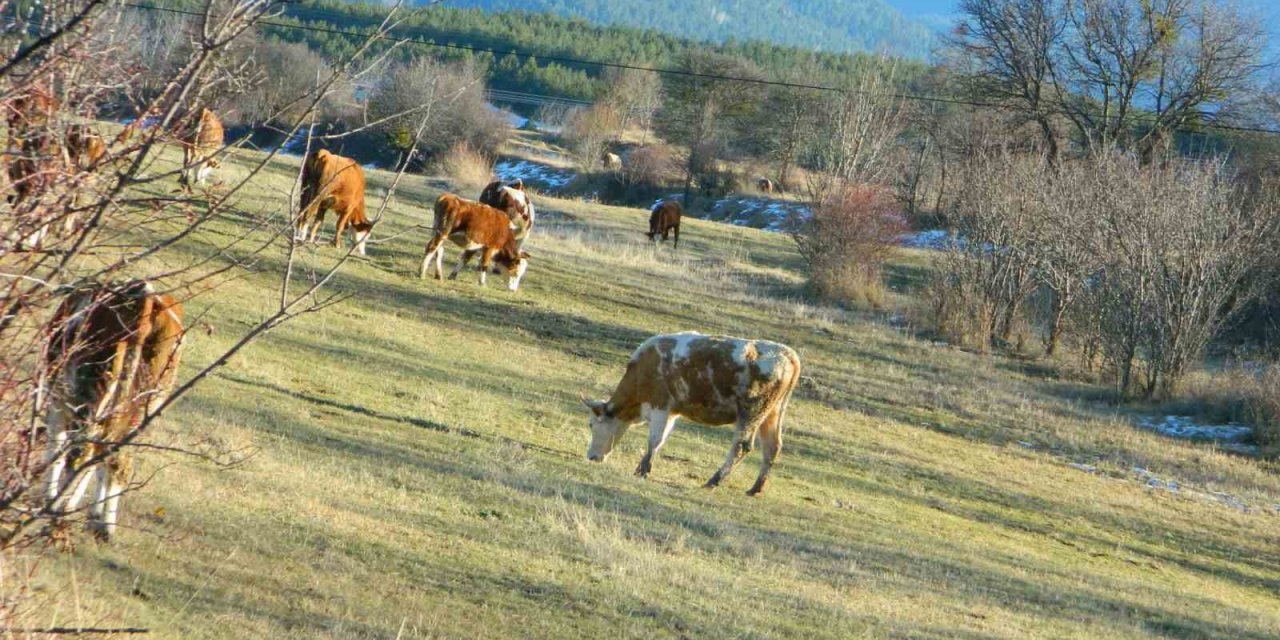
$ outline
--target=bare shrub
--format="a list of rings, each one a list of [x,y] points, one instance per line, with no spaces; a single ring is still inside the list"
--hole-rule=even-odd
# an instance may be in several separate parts
[[[621,173],[624,183],[630,186],[661,188],[679,181],[680,161],[678,154],[668,145],[655,144],[639,148],[630,153]]]
[[[892,65],[885,62],[886,73],[869,70],[859,75],[847,91],[824,97],[818,113],[826,114],[817,134],[811,137],[809,146],[805,151],[805,164],[813,170],[807,174],[810,198],[816,202],[825,201],[831,192],[843,190],[846,184],[863,183],[886,183],[889,164],[885,162],[894,142],[901,133],[905,123],[902,98],[895,96],[892,80],[894,73]]]
[[[588,108],[575,111],[569,118],[562,135],[580,166],[587,170],[601,166],[601,158],[609,143],[620,135],[623,125],[623,118],[616,109],[606,104],[598,104]]]
[[[905,225],[890,194],[875,185],[852,185],[830,195],[814,209],[812,217],[797,228],[793,235],[799,251],[808,264],[811,282],[819,295],[828,299],[860,303],[878,307],[883,304],[885,295],[882,277],[882,266],[896,251],[897,239],[905,230]]]
[[[304,95],[319,79],[331,75],[328,63],[317,53],[304,44],[287,42],[273,39],[266,39],[255,42],[246,54],[249,67],[251,88],[236,97],[234,102],[238,112],[223,121],[228,124],[290,125],[308,112],[309,103],[297,100],[298,95]]]
[[[459,186],[477,192],[490,182],[493,175],[494,163],[492,159],[465,142],[459,142],[437,158],[437,166],[440,172],[447,176]]]
[[[419,57],[388,72],[369,97],[369,114],[393,149],[401,153],[413,151],[421,158],[430,159],[462,143],[487,156],[493,156],[510,135],[510,126],[506,119],[489,107],[484,96],[483,73],[473,64],[444,63],[429,57]],[[430,135],[416,137],[415,132],[424,120]]]

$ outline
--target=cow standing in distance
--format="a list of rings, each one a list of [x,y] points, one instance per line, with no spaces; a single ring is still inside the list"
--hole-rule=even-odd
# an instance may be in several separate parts
[[[215,113],[207,108],[202,108],[197,116],[193,116],[179,136],[179,140],[183,148],[183,166],[179,178],[180,185],[185,189],[190,190],[193,184],[204,186],[208,177],[221,163],[213,156],[224,147],[224,129],[221,121]]]
[[[47,475],[46,496],[50,510],[56,513],[76,512],[91,482],[96,484],[90,508],[89,526],[104,541],[115,533],[120,498],[128,483],[131,464],[127,452],[110,444],[123,441],[163,404],[174,387],[183,344],[183,309],[171,295],[157,293],[149,282],[136,280],[126,283],[82,289],[67,296],[55,314],[53,335],[44,355],[51,371],[47,417]],[[79,476],[73,487],[66,482]]]
[[[536,218],[536,210],[524,187],[522,178],[506,184],[501,181],[493,181],[481,191],[479,202],[507,213],[519,248],[523,249],[524,244],[531,232]]]
[[[508,289],[515,292],[527,269],[530,254],[521,250],[511,229],[509,219],[505,213],[488,205],[463,199],[453,194],[442,194],[436,202],[434,209],[434,224],[435,234],[426,247],[419,278],[425,278],[429,265],[435,260],[435,279],[442,279],[442,263],[445,240],[449,240],[463,250],[449,279],[455,279],[461,270],[477,253],[481,254],[479,269],[479,283],[485,286],[488,271],[495,265],[508,275]]]
[[[762,193],[771,195],[778,191],[777,186],[772,180],[766,177],[760,177],[757,182],[757,188]]]
[[[601,162],[605,170],[614,172],[621,171],[623,164],[622,158],[617,154],[606,150],[602,153]]]
[[[586,456],[597,463],[606,459],[630,425],[644,421],[649,423],[648,449],[634,473],[642,478],[649,474],[654,459],[667,440],[679,416],[707,425],[735,424],[735,435],[726,461],[706,483],[707,488],[718,486],[750,450],[757,434],[764,452],[759,476],[748,494],[757,496],[764,488],[775,460],[781,449],[783,418],[800,376],[800,359],[793,349],[771,341],[709,336],[688,332],[651,337],[631,354],[624,376],[608,401],[583,401],[590,411],[591,442]]]
[[[323,222],[327,210],[332,209],[337,213],[338,217],[333,243],[334,248],[342,248],[343,234],[349,225],[353,230],[357,253],[362,256],[366,255],[366,244],[373,225],[366,216],[365,201],[365,179],[363,170],[355,160],[334,154],[324,148],[311,151],[303,166],[300,207],[295,240],[315,242],[317,233]]]
[[[678,248],[679,234],[680,225],[683,212],[680,204],[673,200],[661,201],[652,209],[649,221],[649,230],[646,234],[650,240],[656,243],[660,235],[662,241],[666,241],[670,233],[674,231],[674,248]]]

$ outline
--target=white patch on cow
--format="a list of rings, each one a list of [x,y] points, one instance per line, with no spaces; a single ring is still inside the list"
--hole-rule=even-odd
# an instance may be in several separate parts
[[[706,337],[696,332],[683,332],[672,336],[675,340],[671,353],[673,362],[681,362],[689,358],[692,344]]]
[[[748,341],[737,341],[734,348],[732,355],[734,363],[738,366],[744,368],[748,366],[749,362],[747,358],[747,348],[753,344]]]
[[[360,256],[366,256],[366,243],[372,231],[356,232],[357,252]]]

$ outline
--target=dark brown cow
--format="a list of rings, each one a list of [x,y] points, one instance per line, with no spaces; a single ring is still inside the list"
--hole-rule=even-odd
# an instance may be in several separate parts
[[[180,174],[180,184],[189,190],[193,184],[204,185],[209,174],[221,164],[214,156],[224,145],[224,130],[221,121],[214,112],[206,108],[202,108],[198,116],[194,116],[178,137],[183,149],[183,168]]]
[[[527,269],[529,254],[519,249],[508,218],[505,213],[488,205],[463,199],[453,194],[444,194],[435,202],[434,221],[435,235],[427,245],[420,273],[420,278],[425,278],[429,266],[434,258],[436,279],[443,279],[442,264],[445,239],[464,249],[450,277],[454,279],[475,254],[480,253],[479,277],[481,285],[485,285],[488,270],[495,264],[508,274],[508,289],[515,292]]]
[[[363,170],[355,160],[334,154],[325,149],[317,149],[308,156],[303,168],[301,200],[296,239],[314,242],[327,210],[333,209],[338,216],[333,245],[339,249],[342,245],[342,236],[348,225],[353,229],[358,255],[365,255],[366,243],[373,225],[366,216],[365,201],[365,179]],[[307,230],[310,225],[309,240]]]
[[[51,371],[47,420],[47,452],[48,472],[46,495],[51,510],[60,514],[77,510],[91,482],[97,482],[90,508],[90,526],[100,538],[108,539],[115,533],[120,497],[129,479],[130,461],[126,452],[103,445],[122,441],[163,404],[174,387],[183,343],[182,307],[171,295],[157,293],[149,282],[135,280],[126,283],[82,289],[68,296],[55,314],[55,331],[45,353]]]
[[[518,179],[510,183],[504,184],[500,181],[493,181],[483,189],[478,202],[506,212],[511,222],[511,227],[516,238],[518,245],[522,248],[532,229],[536,218],[536,210],[524,187],[522,179]]]
[[[670,232],[674,231],[674,247],[678,249],[679,233],[682,212],[682,208],[680,204],[672,199],[658,203],[653,209],[649,221],[649,230],[646,234],[651,241],[657,242],[659,235],[664,242],[668,239]]]
[[[777,190],[776,184],[773,181],[766,177],[760,177],[757,182],[757,187],[760,192],[767,194],[774,194]]]

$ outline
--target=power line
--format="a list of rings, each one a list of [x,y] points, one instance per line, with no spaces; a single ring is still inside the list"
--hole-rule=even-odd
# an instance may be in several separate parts
[[[382,36],[382,39],[398,43],[500,55],[510,55],[520,58],[533,58],[566,64],[639,71],[659,74],[718,81],[740,82],[758,85],[836,93],[854,93],[858,91],[829,86],[762,79],[749,77],[702,73],[670,68],[650,67],[614,62],[581,59],[550,55],[541,55],[515,49],[502,50],[452,43],[441,43],[417,37],[402,37]],[[965,106],[995,110],[1013,110],[1010,105],[990,102],[903,93],[892,93],[885,96],[899,100],[926,103]],[[352,37],[366,38],[373,34],[353,30],[284,23],[261,18],[256,24],[280,28]],[[1202,128],[1248,133],[1280,135],[1280,130],[1267,128],[1208,122],[1198,125]],[[145,4],[126,2],[122,5],[138,9],[198,17],[204,16],[204,12]],[[1172,128],[1175,131],[1195,131],[1186,125]],[[1139,115],[1135,119],[1150,121],[1153,116]],[[556,99],[560,102],[570,102],[570,99]],[[591,104],[585,101],[575,101],[584,104]],[[1095,117],[1106,117],[1095,113]]]

